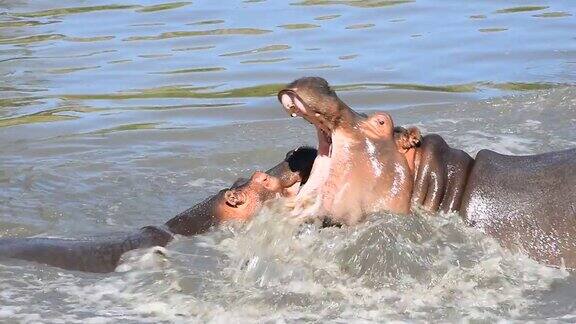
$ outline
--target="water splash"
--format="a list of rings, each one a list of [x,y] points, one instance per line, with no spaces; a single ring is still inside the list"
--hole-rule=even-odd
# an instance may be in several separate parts
[[[568,275],[564,270],[548,268],[520,255],[501,249],[497,243],[476,230],[465,227],[462,221],[454,214],[432,216],[418,213],[409,217],[385,214],[374,214],[368,222],[353,228],[320,228],[314,225],[297,223],[270,208],[245,228],[229,232],[229,236],[218,243],[217,247],[231,259],[226,273],[235,284],[250,291],[244,298],[273,307],[303,312],[309,316],[320,314],[322,320],[334,318],[361,318],[366,320],[399,319],[427,319],[466,318],[470,319],[489,318],[493,319],[521,317],[524,310],[534,302],[524,295],[529,292],[549,289],[552,284],[563,281]],[[268,299],[272,295],[276,296],[276,301]],[[327,310],[326,305],[332,305],[333,309]]]

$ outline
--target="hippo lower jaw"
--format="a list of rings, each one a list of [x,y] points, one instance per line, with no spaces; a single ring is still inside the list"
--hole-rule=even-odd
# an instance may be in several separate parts
[[[295,199],[297,208],[294,209],[294,214],[307,217],[324,213],[325,209],[322,203],[322,198],[320,194],[322,188],[328,181],[333,162],[332,155],[332,134],[324,131],[316,126],[318,139],[318,155],[314,161],[310,175],[307,182],[299,187],[296,192]]]
[[[279,93],[278,98],[284,108],[291,117],[301,117],[314,126],[316,130],[318,140],[317,149],[317,153],[308,181],[297,189],[295,197],[295,207],[293,211],[293,216],[305,217],[309,217],[320,214],[325,212],[322,202],[322,198],[320,193],[321,189],[327,181],[332,165],[332,146],[333,142],[332,138],[333,134],[331,127],[321,120],[322,116],[318,113],[312,114],[312,109],[308,108],[295,92],[288,90],[284,90]]]

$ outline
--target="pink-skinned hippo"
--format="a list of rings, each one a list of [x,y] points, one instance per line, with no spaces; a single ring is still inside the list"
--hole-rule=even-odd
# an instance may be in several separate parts
[[[278,99],[292,117],[301,116],[316,128],[318,136],[318,153],[309,180],[300,191],[297,201],[302,202],[298,211],[325,217],[333,222],[351,225],[360,222],[367,213],[379,211],[407,214],[412,206],[421,206],[428,211],[458,212],[467,223],[496,238],[503,246],[523,251],[539,262],[576,269],[576,149],[525,156],[507,156],[488,150],[481,150],[474,159],[464,151],[450,147],[438,134],[427,134],[420,139],[416,129],[395,128],[389,115],[381,112],[368,116],[356,112],[343,102],[330,87],[326,80],[318,77],[306,77],[294,81],[278,93]]]

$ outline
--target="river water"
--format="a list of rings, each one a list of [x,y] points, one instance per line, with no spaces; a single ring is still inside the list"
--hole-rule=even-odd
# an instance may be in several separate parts
[[[571,0],[499,1],[366,0],[220,1],[167,2],[153,1],[48,1],[0,0],[0,237],[41,236],[74,237],[130,230],[149,224],[159,224],[237,179],[276,164],[289,149],[316,142],[313,128],[303,121],[287,117],[274,94],[284,84],[304,75],[319,75],[331,81],[344,100],[360,111],[390,110],[398,124],[419,126],[425,133],[439,133],[451,144],[474,154],[483,147],[510,154],[529,154],[576,146],[576,2]],[[271,205],[247,226],[232,226],[190,239],[179,239],[167,248],[165,259],[148,250],[131,254],[117,272],[107,275],[72,272],[21,261],[0,263],[0,322],[108,323],[179,322],[328,322],[545,320],[576,321],[576,277],[566,271],[540,265],[520,253],[509,252],[478,231],[465,227],[457,215],[373,215],[367,223],[351,228],[316,229],[285,218],[281,206]]]

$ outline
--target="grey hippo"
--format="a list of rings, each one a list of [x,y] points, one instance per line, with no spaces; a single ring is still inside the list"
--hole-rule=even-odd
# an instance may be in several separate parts
[[[307,146],[288,152],[284,160],[266,172],[255,172],[250,179],[239,179],[230,187],[219,192],[169,220],[161,226],[146,226],[132,233],[121,233],[77,239],[69,239],[34,237],[26,238],[8,238],[0,239],[0,258],[14,258],[37,262],[66,269],[102,273],[114,271],[120,261],[123,254],[131,250],[156,246],[165,246],[173,240],[176,235],[190,236],[202,233],[219,224],[230,221],[244,221],[250,219],[261,209],[265,202],[277,197],[289,197],[296,194],[301,184],[305,183],[309,176],[311,167],[316,156],[316,150]]]

